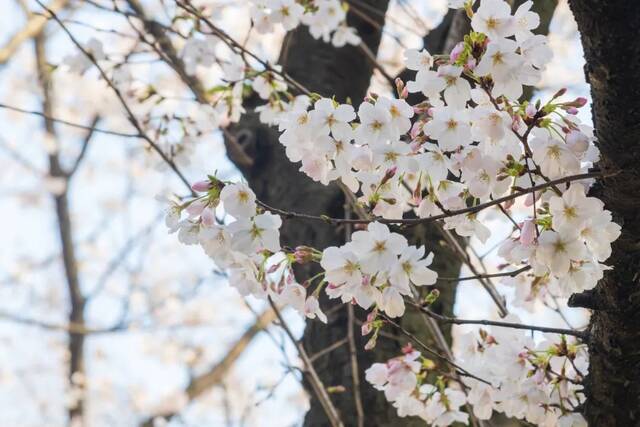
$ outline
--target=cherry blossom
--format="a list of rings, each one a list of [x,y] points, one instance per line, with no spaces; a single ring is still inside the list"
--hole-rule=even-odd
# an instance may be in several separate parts
[[[244,183],[233,183],[225,186],[220,193],[220,199],[223,203],[225,211],[237,218],[245,218],[252,217],[256,212],[256,197],[252,190]]]

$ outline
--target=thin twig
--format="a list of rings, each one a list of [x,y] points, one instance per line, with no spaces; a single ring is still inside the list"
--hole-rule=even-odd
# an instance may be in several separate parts
[[[322,405],[332,427],[340,427],[344,426],[335,407],[328,394],[325,387],[317,373],[310,359],[301,343],[295,337],[291,331],[273,300],[269,297],[268,301],[271,307],[275,312],[281,326],[284,330],[289,338],[296,348],[303,363],[310,383]]]
[[[531,269],[531,266],[527,265],[516,270],[506,272],[498,273],[484,274],[462,277],[457,278],[453,277],[438,277],[438,280],[445,281],[449,281],[456,282],[474,280],[489,278],[510,277],[515,277],[522,273],[527,271]]]
[[[518,323],[511,322],[495,321],[480,319],[462,319],[444,316],[434,312],[427,308],[409,300],[409,304],[417,308],[422,312],[431,317],[441,322],[460,325],[468,324],[501,327],[516,329],[536,331],[574,336],[583,339],[585,339],[588,335],[586,331],[578,331],[570,329],[550,327],[541,326]]]
[[[346,304],[348,313],[348,338],[352,379],[353,390],[357,419],[357,427],[364,427],[364,410],[360,390],[360,386],[359,369],[357,355],[357,349],[355,343],[354,330],[355,326],[354,321],[354,309],[352,304]]]
[[[411,340],[420,346],[423,350],[429,354],[450,365],[456,369],[458,374],[467,377],[475,379],[488,385],[492,384],[488,381],[483,379],[472,374],[457,364],[453,361],[442,355],[428,346],[413,334],[409,332],[397,323],[389,318],[389,317],[383,314],[382,315],[386,322],[392,325],[398,329],[403,334]]]
[[[348,219],[325,216],[319,216],[288,211],[272,207],[261,201],[257,203],[264,209],[282,216],[286,219],[297,219],[321,221],[334,225],[343,223],[360,224],[365,224],[373,222],[379,222],[385,224],[393,224],[409,226],[432,222],[453,216],[478,212],[490,207],[509,201],[528,194],[548,188],[555,185],[600,177],[607,177],[615,175],[617,173],[607,174],[598,171],[573,175],[553,180],[531,187],[517,190],[510,194],[484,203],[456,210],[450,210],[445,213],[424,218],[389,219],[385,218],[361,219],[363,218],[352,219]]]
[[[90,128],[87,133],[82,143],[81,149],[73,164],[70,169],[66,173],[67,177],[71,178],[77,171],[85,156],[90,142],[96,130],[95,126],[98,122],[100,118],[99,115],[95,115],[91,123]]]
[[[39,116],[51,121],[62,124],[67,126],[94,132],[128,138],[142,138],[141,134],[126,133],[114,131],[98,128],[94,126],[89,126],[64,120],[47,115],[42,112],[24,109],[2,103],[0,103],[0,108],[22,113]]]

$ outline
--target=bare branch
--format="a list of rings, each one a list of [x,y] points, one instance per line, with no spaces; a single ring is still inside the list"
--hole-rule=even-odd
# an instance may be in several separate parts
[[[93,132],[101,133],[116,136],[130,138],[143,138],[140,134],[125,133],[103,129],[93,126],[89,126],[76,123],[53,117],[42,112],[24,109],[2,103],[0,103],[0,108],[22,113],[39,116],[50,121],[68,126]]]
[[[75,173],[78,169],[87,151],[90,142],[95,132],[95,127],[100,119],[99,115],[95,115],[91,123],[90,128],[87,133],[82,143],[81,149],[73,164],[70,169],[66,173],[67,177],[71,178]]]

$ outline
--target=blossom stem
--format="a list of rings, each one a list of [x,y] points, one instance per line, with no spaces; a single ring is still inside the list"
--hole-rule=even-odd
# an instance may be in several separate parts
[[[495,321],[480,319],[462,319],[444,316],[436,313],[427,308],[410,301],[408,303],[428,315],[442,322],[447,323],[460,325],[465,324],[470,324],[501,327],[535,331],[559,334],[574,336],[583,340],[588,339],[588,332],[562,328],[547,327],[541,326],[510,322]]]
[[[342,224],[366,224],[374,222],[378,222],[384,224],[392,224],[410,226],[437,221],[438,220],[462,214],[475,213],[485,209],[517,198],[530,193],[538,191],[561,184],[566,183],[600,177],[612,176],[618,173],[607,174],[597,171],[568,176],[553,180],[527,188],[516,191],[508,195],[478,205],[456,210],[451,210],[445,213],[424,218],[390,219],[383,218],[365,219],[349,219],[312,215],[288,211],[272,207],[261,201],[256,201],[263,209],[282,216],[286,219],[298,218],[298,219],[322,221],[333,225]]]

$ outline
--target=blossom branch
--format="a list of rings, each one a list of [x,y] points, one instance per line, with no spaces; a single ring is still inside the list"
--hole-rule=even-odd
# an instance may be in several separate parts
[[[505,272],[500,273],[482,274],[470,276],[461,277],[457,278],[453,277],[438,277],[438,280],[445,281],[457,282],[491,278],[508,277],[515,277],[522,273],[531,270],[531,265],[527,265],[523,267],[516,270]]]
[[[267,70],[283,78],[302,93],[309,96],[313,93],[306,88],[287,74],[276,69],[267,62],[263,60],[258,56],[247,49],[235,40],[224,31],[217,26],[209,19],[200,13],[197,8],[192,5],[188,0],[176,0],[176,5],[198,19],[200,21],[204,22],[209,29],[222,41],[234,50],[238,50],[249,56],[258,62]]]
[[[256,201],[260,206],[266,210],[280,215],[287,219],[297,218],[297,219],[321,221],[334,225],[346,223],[355,224],[367,224],[373,222],[410,226],[431,222],[463,214],[476,213],[490,207],[512,200],[516,199],[522,196],[560,184],[600,177],[606,177],[615,175],[617,173],[605,174],[599,171],[568,176],[556,179],[524,189],[520,189],[514,192],[509,195],[494,199],[487,202],[461,209],[455,210],[449,210],[445,213],[424,218],[390,219],[385,218],[365,219],[351,219],[337,218],[326,216],[319,216],[288,211],[272,207],[261,201]]]
[[[584,331],[579,331],[571,329],[540,326],[509,322],[495,321],[480,319],[462,319],[440,315],[421,305],[413,302],[408,303],[427,315],[442,322],[447,323],[460,325],[467,324],[502,327],[551,333],[574,336],[584,340],[588,339],[588,332]]]
[[[422,348],[427,353],[433,356],[456,369],[456,373],[462,376],[469,377],[491,386],[491,383],[483,379],[472,374],[448,358],[442,355],[424,343],[416,336],[405,329],[400,325],[384,314],[383,317],[386,322],[397,328],[400,332]]]

